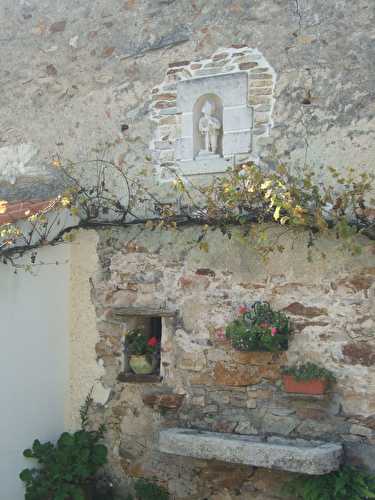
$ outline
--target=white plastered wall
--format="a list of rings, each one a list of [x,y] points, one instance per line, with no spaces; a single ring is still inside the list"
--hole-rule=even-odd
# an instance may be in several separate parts
[[[64,430],[76,430],[80,426],[79,409],[90,389],[94,385],[94,400],[104,403],[108,397],[108,390],[104,389],[99,380],[104,370],[96,363],[95,348],[98,339],[95,310],[90,298],[90,279],[97,270],[97,234],[93,231],[78,231],[72,243],[41,249],[37,258],[46,264],[37,267],[33,274],[20,270],[16,275],[10,266],[0,265],[0,332],[2,341],[0,359],[0,398],[1,403],[0,420],[0,500],[24,500],[24,487],[18,476],[22,468],[35,466],[34,462],[23,458],[22,451],[31,446],[34,439],[55,441]]]
[[[64,409],[67,400],[69,347],[68,339],[69,317],[69,259],[70,249],[68,244],[41,249],[37,257],[46,263],[36,268],[34,275],[20,270],[16,275],[10,266],[0,265],[0,328],[1,340],[0,363],[0,399],[1,403],[0,420],[0,500],[24,500],[24,488],[18,477],[20,471],[27,466],[32,466],[33,462],[22,457],[22,451],[31,445],[35,437],[43,441],[56,439],[64,428]]]

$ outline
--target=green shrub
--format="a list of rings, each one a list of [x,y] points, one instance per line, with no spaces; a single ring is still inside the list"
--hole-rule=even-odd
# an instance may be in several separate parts
[[[314,379],[318,379],[325,380],[332,383],[336,381],[334,374],[330,371],[313,363],[307,362],[309,363],[294,366],[290,367],[284,367],[282,370],[283,373],[287,375],[292,375],[296,380],[301,381],[308,381]]]
[[[140,479],[136,481],[135,486],[136,500],[169,500],[169,494],[167,490],[153,482],[144,479]]]
[[[300,476],[286,484],[282,492],[287,495],[292,495],[299,500],[363,500],[375,498],[375,476],[351,467],[345,466],[338,471],[328,474],[320,476]]]
[[[39,468],[25,469],[20,473],[20,478],[25,484],[26,489],[25,500],[85,500],[85,489],[92,484],[95,474],[107,461],[107,448],[100,443],[104,432],[104,427],[100,427],[98,431],[86,431],[87,419],[87,413],[92,400],[90,393],[81,411],[82,429],[74,433],[63,432],[56,444],[49,442],[41,444],[39,440],[35,440],[31,449],[26,449],[23,454],[27,458],[35,459],[39,463]]]
[[[226,329],[226,337],[230,340],[233,347],[238,350],[243,351],[264,351],[275,352],[288,350],[288,339],[291,332],[291,326],[288,318],[284,313],[273,311],[268,303],[257,302],[249,308],[245,306],[241,306],[239,310],[241,316],[229,324]]]

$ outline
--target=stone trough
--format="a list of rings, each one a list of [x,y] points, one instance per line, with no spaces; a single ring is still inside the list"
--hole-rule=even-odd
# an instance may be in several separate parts
[[[343,451],[341,444],[326,443],[319,441],[308,441],[300,439],[295,440],[276,437],[261,438],[256,436],[248,436],[226,433],[217,433],[190,429],[172,428],[160,431],[159,442],[159,450],[165,453],[203,459],[212,459],[227,462],[315,475],[322,475],[338,469],[341,463]]]

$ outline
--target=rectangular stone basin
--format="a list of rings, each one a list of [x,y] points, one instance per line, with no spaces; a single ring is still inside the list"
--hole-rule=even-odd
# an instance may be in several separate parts
[[[213,459],[226,462],[242,464],[314,475],[322,475],[338,469],[340,466],[343,452],[341,444],[326,443],[318,441],[308,441],[299,439],[293,440],[276,437],[262,438],[255,436],[248,436],[226,433],[221,433],[202,431],[191,429],[172,428],[160,431],[159,442],[159,450],[165,453],[203,459]]]

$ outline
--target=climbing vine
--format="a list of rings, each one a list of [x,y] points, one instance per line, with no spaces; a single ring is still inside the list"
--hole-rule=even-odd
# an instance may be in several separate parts
[[[4,263],[11,263],[17,267],[17,257],[31,249],[31,265],[35,264],[37,249],[44,245],[52,245],[71,240],[76,228],[96,228],[137,225],[152,230],[159,228],[177,230],[184,225],[197,225],[200,229],[196,242],[203,251],[209,250],[206,236],[210,230],[219,229],[231,239],[235,226],[237,237],[256,248],[262,257],[267,258],[272,252],[284,250],[285,237],[295,237],[302,233],[307,234],[308,257],[317,240],[328,232],[332,233],[343,248],[353,254],[361,253],[360,234],[375,240],[375,204],[372,198],[374,175],[365,172],[357,173],[351,167],[344,172],[333,167],[316,171],[307,168],[293,169],[283,164],[267,169],[250,162],[228,170],[225,175],[216,176],[208,183],[194,183],[171,170],[174,179],[168,192],[159,195],[157,188],[144,177],[133,176],[131,171],[103,158],[77,163],[54,157],[51,166],[59,171],[61,180],[61,194],[49,202],[43,210],[32,214],[25,212],[23,220],[0,225],[0,257]],[[0,214],[6,214],[8,203],[0,200]]]

